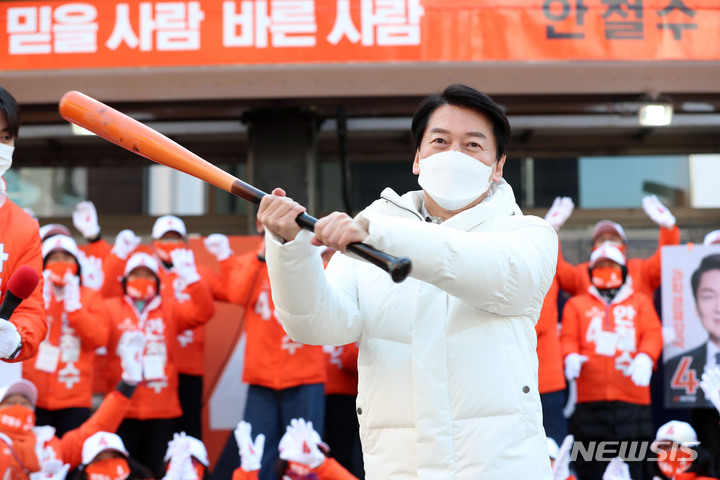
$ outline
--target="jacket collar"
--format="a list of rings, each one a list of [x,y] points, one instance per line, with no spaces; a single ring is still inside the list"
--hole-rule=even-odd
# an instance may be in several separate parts
[[[492,183],[489,195],[479,204],[469,209],[459,213],[444,221],[442,225],[459,230],[468,231],[490,219],[503,216],[523,215],[515,200],[512,188],[503,178],[500,182]],[[424,220],[421,214],[424,198],[423,190],[409,192],[401,196],[390,188],[386,188],[381,194],[381,198],[391,203],[422,221]]]

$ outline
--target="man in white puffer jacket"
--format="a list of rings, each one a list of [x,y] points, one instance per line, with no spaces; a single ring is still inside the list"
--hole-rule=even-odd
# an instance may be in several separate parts
[[[540,218],[523,216],[502,173],[510,127],[501,109],[489,97],[467,86],[453,85],[426,99],[416,112],[412,125],[417,151],[412,169],[423,189],[400,196],[390,189],[354,219],[338,211],[318,220],[314,234],[299,228],[294,218],[306,210],[277,189],[262,199],[257,218],[266,226],[267,259],[275,307],[284,327],[295,342],[340,345],[359,341],[357,410],[367,479],[552,479],[538,391],[535,323],[556,268],[558,236],[550,225]],[[397,285],[379,268],[346,255],[335,255],[324,273],[317,245],[323,244],[345,253],[348,243],[360,241],[393,255],[409,257],[413,263],[409,279]]]

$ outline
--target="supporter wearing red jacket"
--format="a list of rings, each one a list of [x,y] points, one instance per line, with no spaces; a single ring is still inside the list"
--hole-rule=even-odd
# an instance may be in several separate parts
[[[179,375],[178,390],[183,414],[176,422],[174,430],[178,432],[182,431],[194,438],[202,439],[202,428],[201,421],[204,367],[205,333],[205,324],[179,331],[173,339],[177,353],[176,365]],[[188,248],[186,226],[180,218],[172,215],[166,215],[158,218],[155,222],[151,233],[153,252],[160,265],[158,273],[162,284],[167,288],[171,288],[176,301],[182,305],[190,299],[187,283],[178,275],[172,259],[172,251]],[[208,267],[196,265],[200,278],[200,282],[209,288],[213,299],[227,302],[226,286],[222,276]]]
[[[36,410],[36,424],[54,426],[57,434],[61,436],[66,432],[78,427],[89,418],[92,396],[95,348],[107,345],[108,335],[108,320],[104,302],[98,292],[81,285],[81,269],[78,257],[78,249],[73,239],[64,235],[56,235],[44,241],[42,248],[45,269],[43,273],[45,279],[43,293],[45,300],[46,316],[49,330],[46,337],[40,345],[38,356],[23,363],[23,377],[33,382],[39,390],[39,397]]]
[[[127,332],[140,331],[145,334],[147,341],[143,354],[145,382],[139,386],[126,419],[118,431],[133,457],[153,470],[156,475],[161,475],[165,446],[172,437],[175,419],[182,414],[178,396],[177,353],[173,340],[179,331],[196,326],[208,321],[215,312],[208,288],[199,281],[191,251],[179,249],[173,252],[173,259],[178,272],[186,282],[190,300],[182,304],[176,301],[171,288],[162,289],[158,275],[159,267],[157,261],[150,255],[140,252],[133,254],[125,265],[123,285],[125,289],[125,296],[107,299],[107,306],[110,316],[110,335],[108,346],[107,379],[111,385],[120,378],[121,366],[118,350],[123,348],[123,338]]]
[[[68,471],[80,465],[84,440],[99,431],[115,431],[120,424],[130,404],[130,399],[138,383],[142,378],[142,365],[137,354],[142,350],[144,339],[142,335],[134,334],[128,341],[128,347],[123,353],[123,375],[115,390],[107,395],[92,417],[79,427],[58,438],[52,426],[35,427],[35,406],[38,400],[38,390],[32,382],[24,379],[0,387],[0,478],[7,480],[29,480],[31,474],[41,473],[45,480],[64,480]]]
[[[3,301],[7,290],[7,283],[12,274],[21,266],[28,265],[35,269],[39,276],[42,272],[42,258],[38,223],[26,212],[7,197],[5,178],[0,178],[0,292]],[[16,308],[9,321],[0,321],[0,360],[18,362],[35,357],[38,346],[47,333],[47,329],[42,301],[42,279],[33,293]],[[19,108],[13,96],[0,86],[0,177],[11,167],[15,140],[18,134],[20,123]]]
[[[660,227],[658,244],[658,248],[654,254],[647,259],[633,258],[627,260],[627,273],[633,280],[633,289],[652,298],[655,291],[661,284],[661,247],[668,245],[678,245],[680,241],[680,232],[676,224],[676,220],[672,213],[653,195],[643,197],[643,207],[646,214]],[[587,262],[574,265],[566,261],[560,251],[558,260],[557,275],[560,289],[572,295],[584,294],[591,283]],[[604,220],[595,224],[592,233],[593,250],[604,244],[614,245],[627,255],[627,239],[623,228],[618,224],[609,220]],[[567,197],[557,197],[545,218],[558,231],[569,217],[574,207],[573,202]]]
[[[265,480],[275,478],[273,467],[278,455],[277,446],[291,419],[301,417],[310,420],[321,431],[323,427],[325,402],[324,385],[326,378],[325,357],[321,346],[310,346],[294,342],[284,330],[276,316],[264,255],[264,241],[259,251],[228,257],[220,262],[221,270],[226,281],[229,300],[245,307],[244,326],[247,341],[244,360],[243,381],[249,385],[244,419],[253,425],[256,431],[265,435],[268,447],[263,458],[260,479]],[[218,478],[229,478],[238,463],[237,447],[231,435],[213,474]],[[213,242],[217,242],[219,237],[214,235],[208,236],[209,250],[214,253]]]
[[[557,279],[555,277],[551,286],[544,299],[539,318],[535,328],[537,336],[538,374],[538,386],[543,412],[543,424],[547,436],[551,437],[556,443],[561,443],[567,434],[567,422],[562,411],[566,401],[566,383],[563,371],[563,366],[559,335],[558,298],[559,291]]]
[[[625,267],[625,257],[617,247],[605,245],[595,250],[591,257],[590,266],[593,282],[587,293],[573,297],[566,304],[563,311],[561,341],[567,380],[577,379],[577,405],[570,421],[570,432],[578,442],[648,440],[652,438],[652,424],[649,386],[653,368],[662,350],[661,324],[650,298],[632,290],[632,280]],[[576,463],[578,477],[584,479],[600,479],[608,463],[577,458]],[[644,462],[630,462],[632,478],[641,478]]]

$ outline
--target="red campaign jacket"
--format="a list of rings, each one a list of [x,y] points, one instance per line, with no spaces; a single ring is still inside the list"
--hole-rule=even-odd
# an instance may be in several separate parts
[[[96,432],[102,431],[115,432],[125,416],[130,400],[115,390],[105,398],[96,412],[85,422],[79,427],[68,432],[60,438],[53,435],[48,439],[44,439],[43,450],[52,449],[54,456],[64,463],[69,463],[71,470],[79,466],[82,459],[82,447],[85,440]],[[28,432],[23,439],[15,438],[10,435],[10,440],[16,448],[15,452],[0,438],[0,478],[7,480],[29,480],[29,476],[25,472],[19,462],[18,454],[28,453],[32,450],[32,467],[26,455],[24,465],[34,471],[39,471],[40,463],[36,453],[38,449],[27,445],[30,449],[18,450],[20,440],[26,441],[35,445],[41,440],[36,436],[37,428]]]
[[[39,283],[29,298],[22,301],[11,316],[10,320],[16,327],[22,339],[22,348],[17,357],[9,362],[19,362],[36,356],[38,346],[45,336],[47,331],[42,293],[43,288],[41,247],[38,223],[16,204],[10,200],[6,198],[0,209],[0,293],[2,297],[0,301],[4,300],[7,288],[7,283],[13,272],[22,266],[28,265],[35,269],[40,277]]]
[[[193,328],[180,331],[174,338],[178,354],[176,365],[179,373],[188,375],[203,376],[204,372],[205,328],[204,324]],[[210,289],[212,299],[220,301],[227,301],[226,286],[222,276],[210,268],[203,265],[196,265],[203,284]],[[181,303],[187,301],[189,297],[186,285],[178,278],[176,273],[161,267],[161,283],[167,287],[171,285],[176,299]]]
[[[98,292],[86,287],[81,287],[81,308],[75,312],[65,313],[63,301],[52,298],[47,313],[49,331],[45,341],[61,350],[60,360],[54,373],[38,370],[35,366],[36,358],[23,362],[23,377],[33,382],[38,388],[38,397],[37,406],[45,409],[52,410],[77,407],[90,407],[92,402],[95,349],[106,345],[108,340],[108,315],[104,301]]]
[[[655,253],[647,259],[630,258],[627,262],[628,275],[633,278],[633,287],[636,292],[644,294],[652,298],[655,291],[661,284],[661,247],[668,245],[678,245],[680,241],[680,232],[677,225],[670,229],[660,227],[659,233],[658,247]],[[587,261],[575,266],[564,259],[561,252],[559,252],[557,268],[557,278],[559,282],[560,289],[568,293],[572,296],[581,294],[587,291],[591,284]]]
[[[315,474],[318,480],[359,480],[349,472],[339,463],[335,459],[327,456],[325,460],[321,465],[314,469],[310,469],[311,474]],[[259,470],[249,471],[250,472],[244,470],[239,466],[233,473],[232,480],[257,480],[258,478]]]
[[[325,384],[325,395],[335,394],[346,395],[357,395],[358,377],[357,367],[358,349],[358,342],[342,346],[333,346],[327,345],[322,348],[325,353],[327,374],[327,380]]]
[[[175,363],[178,373],[200,376],[204,375],[205,325],[203,324],[189,329],[181,329],[172,340],[178,353]],[[102,290],[104,297],[111,297],[123,294],[121,281],[125,268],[126,261],[111,253],[106,258],[103,264],[105,279]],[[188,302],[190,295],[184,282],[172,271],[165,268],[160,260],[156,257],[160,268],[158,275],[160,279],[160,286],[163,296],[172,295],[178,303]],[[226,286],[222,277],[211,269],[202,265],[197,265],[201,287],[207,289],[211,305],[214,298],[221,300],[228,300],[225,291]],[[214,314],[216,305],[212,304],[212,310]]]
[[[566,304],[563,310],[561,341],[563,357],[571,353],[577,353],[588,356],[589,360],[582,365],[577,382],[578,403],[601,401],[620,401],[644,405],[650,405],[650,387],[641,387],[634,384],[629,376],[624,376],[624,370],[638,352],[646,353],[656,363],[663,347],[660,321],[649,297],[633,291],[630,276],[611,304],[605,302],[594,287],[590,288],[587,293],[573,297]],[[617,348],[613,357],[596,354],[596,347],[599,336],[603,331],[617,333]]]
[[[560,343],[557,301],[559,289],[557,279],[554,278],[550,288],[544,299],[539,319],[535,327],[537,335],[538,379],[538,391],[542,394],[566,389],[562,355],[560,348]]]
[[[229,301],[245,306],[244,325],[247,340],[243,376],[243,381],[249,384],[259,385],[278,390],[305,384],[323,383],[326,379],[326,371],[324,354],[321,346],[310,346],[294,342],[286,333],[277,318],[271,296],[269,279],[266,264],[258,258],[257,252],[253,251],[241,255],[231,257],[219,263],[226,282]]]
[[[110,253],[113,247],[108,242],[101,238],[94,242],[89,242],[83,245],[78,245],[79,250],[80,250],[84,253],[86,257],[95,257],[104,260]]]
[[[148,339],[144,354],[156,353],[162,355],[164,367],[164,379],[144,382],[136,389],[127,417],[141,420],[161,418],[174,418],[181,415],[178,393],[178,374],[176,364],[177,353],[174,340],[178,331],[194,327],[208,321],[214,313],[214,306],[208,288],[200,282],[196,282],[186,288],[191,299],[181,305],[174,299],[171,289],[164,289],[161,295],[153,298],[142,312],[138,312],[132,300],[128,296],[116,297],[106,300],[110,318],[110,332],[106,360],[107,367],[106,384],[109,388],[118,383],[122,375],[121,360],[117,353],[117,346],[124,331],[143,330]]]
[[[55,452],[56,458],[60,459],[65,463],[70,463],[70,471],[82,463],[82,449],[84,441],[93,434],[101,431],[116,432],[124,418],[132,401],[119,392],[112,390],[105,398],[93,415],[79,427],[64,434],[61,438],[54,437],[44,445],[52,448]]]

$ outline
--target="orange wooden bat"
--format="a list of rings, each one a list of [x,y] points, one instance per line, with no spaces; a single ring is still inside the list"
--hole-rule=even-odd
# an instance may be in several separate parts
[[[64,94],[59,103],[59,113],[65,119],[86,129],[111,142],[152,161],[186,173],[251,202],[257,205],[266,193],[243,181],[196,155],[159,132],[126,115],[80,92],[71,91]],[[410,272],[411,262],[407,257],[396,257],[389,255],[363,243],[351,243],[347,249],[390,273],[393,280],[398,283],[404,280]],[[295,219],[302,228],[312,231],[317,220],[304,212]]]

